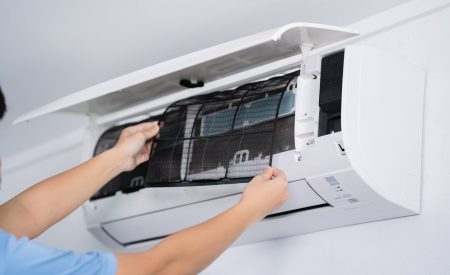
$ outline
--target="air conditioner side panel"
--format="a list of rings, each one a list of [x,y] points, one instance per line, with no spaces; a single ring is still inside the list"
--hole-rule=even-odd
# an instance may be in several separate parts
[[[355,45],[346,47],[345,52],[342,107],[342,125],[343,139],[350,162],[356,171],[372,189],[388,200],[419,213],[420,207],[423,113],[425,78],[425,74],[423,70],[398,57],[376,48]]]

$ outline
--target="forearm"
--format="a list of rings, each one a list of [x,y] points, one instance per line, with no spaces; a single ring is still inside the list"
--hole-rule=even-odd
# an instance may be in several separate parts
[[[201,224],[187,229],[171,236],[161,242],[159,246],[155,249],[166,255],[170,255],[171,262],[158,274],[196,274],[208,266],[250,226],[257,221],[257,217],[241,204],[238,204],[216,217]]]
[[[74,168],[36,184],[18,195],[3,205],[1,212],[7,213],[9,218],[0,220],[9,221],[5,224],[2,224],[2,228],[19,236],[26,236],[33,238],[39,235],[49,227],[69,214],[83,203],[108,181],[120,173],[120,154],[113,150],[109,150],[86,162]]]
[[[135,256],[136,264],[131,264],[133,256],[127,255],[119,255],[119,274],[126,274],[125,271],[130,272],[130,266],[134,266],[137,268],[130,273],[135,274],[196,274],[213,262],[220,254],[240,236],[244,230],[258,220],[258,216],[250,211],[242,204],[237,205],[217,216],[201,224],[186,229],[172,235],[162,241],[153,249]],[[121,268],[121,263],[127,262],[127,267]]]
[[[155,121],[150,123],[143,123],[125,128],[122,132],[115,146],[111,149],[84,163],[79,166],[41,182],[23,192],[4,204],[0,206],[0,228],[19,236],[36,237],[49,227],[69,214],[90,197],[107,182],[123,171],[131,171],[138,165],[148,160],[150,152],[150,144],[145,143],[156,135],[160,129]]]

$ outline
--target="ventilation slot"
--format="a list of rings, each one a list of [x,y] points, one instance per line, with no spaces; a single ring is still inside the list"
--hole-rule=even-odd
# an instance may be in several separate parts
[[[327,135],[328,134],[341,131],[341,110],[342,88],[343,67],[344,59],[344,53],[343,51],[325,57],[322,59],[321,68],[320,90],[319,103],[320,107],[319,120],[319,136]]]

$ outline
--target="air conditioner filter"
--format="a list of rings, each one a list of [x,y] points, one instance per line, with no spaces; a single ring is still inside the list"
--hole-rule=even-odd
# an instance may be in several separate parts
[[[276,77],[267,80],[243,85],[233,90],[217,92],[185,99],[174,103],[166,109],[160,120],[160,137],[153,142],[148,168],[147,181],[148,186],[174,186],[216,184],[237,182],[254,176],[260,173],[266,165],[271,165],[273,154],[293,149],[294,145],[294,107],[295,100],[294,85],[298,72]]]

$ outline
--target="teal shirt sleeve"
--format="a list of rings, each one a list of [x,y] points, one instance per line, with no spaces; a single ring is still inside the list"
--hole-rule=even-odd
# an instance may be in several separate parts
[[[81,254],[76,254],[72,252],[64,251],[43,246],[32,241],[27,238],[16,239],[15,236],[4,232],[0,229],[0,275],[10,275],[8,274],[27,275],[40,274],[44,275],[55,274],[62,275],[71,274],[76,275],[80,274],[87,275],[93,274],[100,275],[111,275],[116,274],[117,268],[117,261],[116,256],[110,253],[94,252],[89,252]]]

